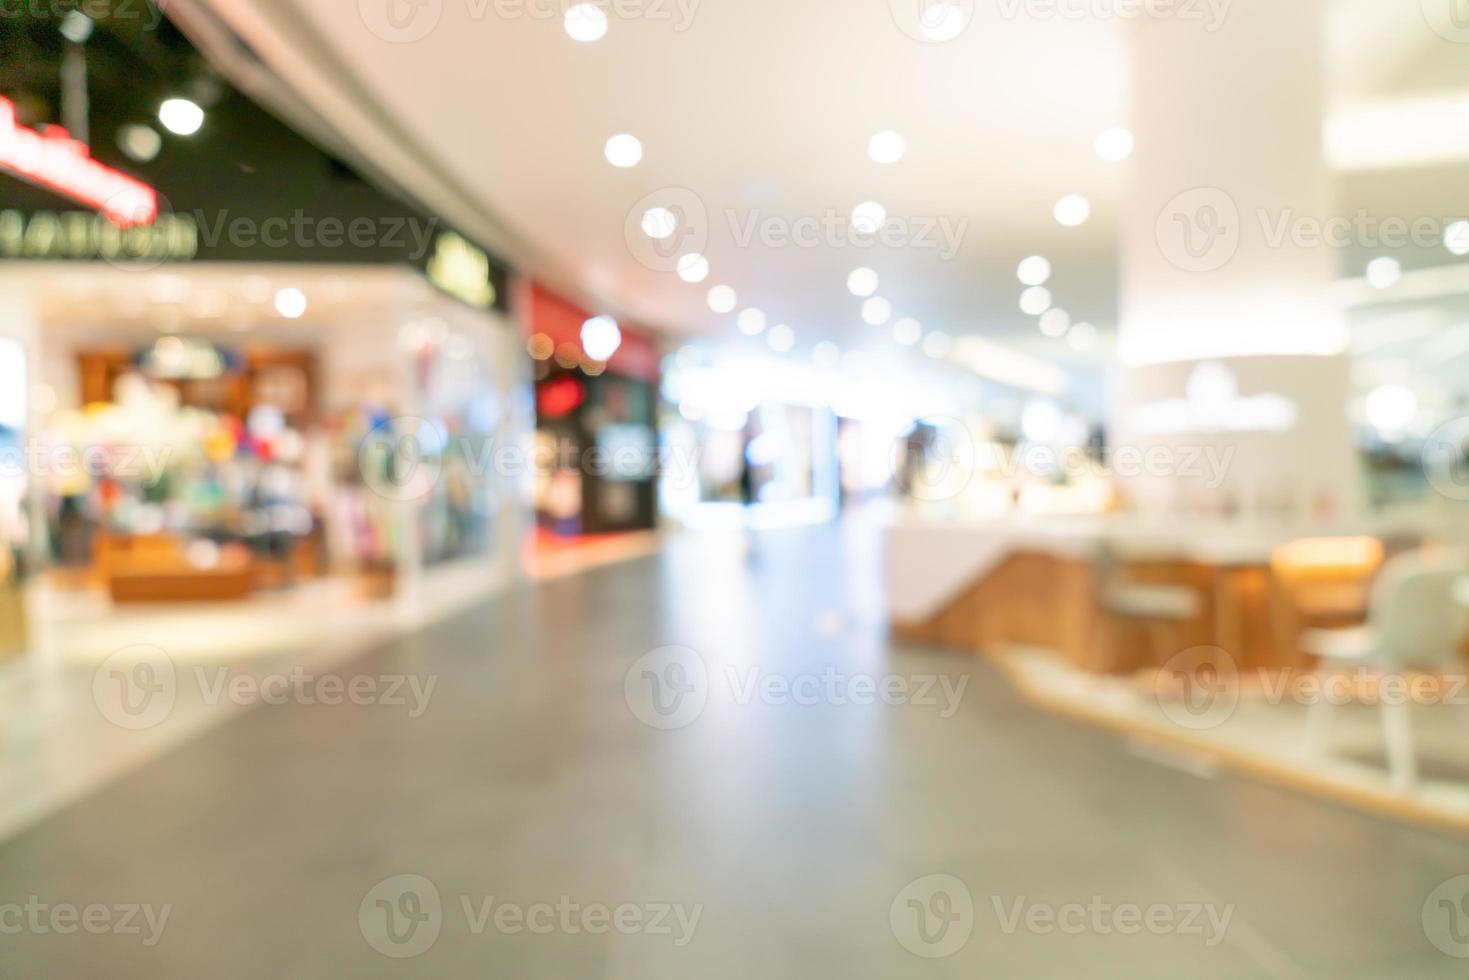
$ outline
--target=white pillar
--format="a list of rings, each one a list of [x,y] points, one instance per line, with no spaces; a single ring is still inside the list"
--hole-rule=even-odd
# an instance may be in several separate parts
[[[1129,485],[1144,510],[1192,513],[1204,510],[1329,522],[1354,514],[1359,496],[1355,451],[1346,412],[1348,381],[1345,321],[1328,296],[1337,257],[1324,243],[1294,231],[1330,217],[1330,182],[1322,144],[1324,85],[1323,0],[1237,0],[1217,22],[1178,17],[1145,18],[1129,24],[1130,124],[1135,136],[1122,215],[1122,292],[1118,368],[1112,408],[1114,441],[1182,467],[1185,454],[1199,448],[1230,459],[1221,482],[1155,467]]]

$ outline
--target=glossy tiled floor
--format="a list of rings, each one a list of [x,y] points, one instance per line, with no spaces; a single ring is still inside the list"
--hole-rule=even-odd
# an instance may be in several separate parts
[[[0,846],[0,976],[146,978],[470,977],[551,978],[1248,977],[1461,978],[1467,963],[1437,950],[1433,939],[1455,951],[1457,919],[1439,921],[1434,888],[1469,869],[1463,843],[1233,778],[1204,779],[1139,758],[1122,740],[1034,711],[993,670],[970,658],[888,647],[880,619],[875,540],[863,530],[766,531],[749,548],[726,534],[676,538],[662,554],[528,588],[362,657],[336,672],[347,679],[411,674],[438,682],[421,715],[400,704],[277,704],[252,708]],[[127,905],[148,905],[160,930],[137,914],[138,934],[119,929]],[[865,704],[864,678],[887,683],[888,701]],[[68,907],[94,917],[95,935],[66,918]],[[690,649],[644,656],[669,644]]]

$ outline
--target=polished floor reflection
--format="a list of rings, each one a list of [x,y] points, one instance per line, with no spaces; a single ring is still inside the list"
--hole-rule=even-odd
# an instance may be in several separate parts
[[[725,978],[896,977],[1460,977],[1464,963],[1440,952],[1434,889],[1469,868],[1461,842],[1229,776],[1206,778],[1162,764],[1119,738],[1041,713],[1019,699],[999,673],[972,657],[889,646],[880,613],[879,540],[870,527],[676,536],[659,554],[529,587],[335,668],[344,697],[319,677],[246,711],[0,846],[0,977],[220,978],[423,977]]]

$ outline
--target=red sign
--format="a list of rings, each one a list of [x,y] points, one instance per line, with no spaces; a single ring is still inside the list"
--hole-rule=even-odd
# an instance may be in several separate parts
[[[89,148],[58,126],[49,126],[44,134],[16,123],[14,104],[0,96],[0,167],[64,195],[97,208],[118,226],[149,225],[157,218],[157,195],[153,188],[117,170],[91,158]]]
[[[583,323],[593,315],[537,284],[532,284],[530,292],[530,331],[547,334],[556,344],[571,343],[580,348],[580,333]],[[622,342],[608,362],[608,367],[611,372],[635,379],[656,383],[659,377],[660,355],[656,344],[651,338],[625,323],[620,323]]]

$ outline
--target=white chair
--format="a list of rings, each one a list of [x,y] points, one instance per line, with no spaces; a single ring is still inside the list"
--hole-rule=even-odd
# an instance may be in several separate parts
[[[1440,668],[1460,660],[1461,645],[1469,628],[1469,607],[1459,600],[1467,567],[1461,553],[1426,554],[1417,551],[1394,558],[1383,567],[1370,592],[1367,625],[1348,629],[1307,631],[1302,638],[1302,648],[1322,658],[1318,669],[1323,676],[1322,695],[1308,708],[1307,751],[1318,757],[1327,751],[1333,698],[1326,697],[1325,685],[1334,671],[1344,668],[1372,670],[1379,678],[1400,675],[1405,671]],[[1405,793],[1417,784],[1417,762],[1412,727],[1411,704],[1406,698],[1392,704],[1379,698],[1392,787]]]

